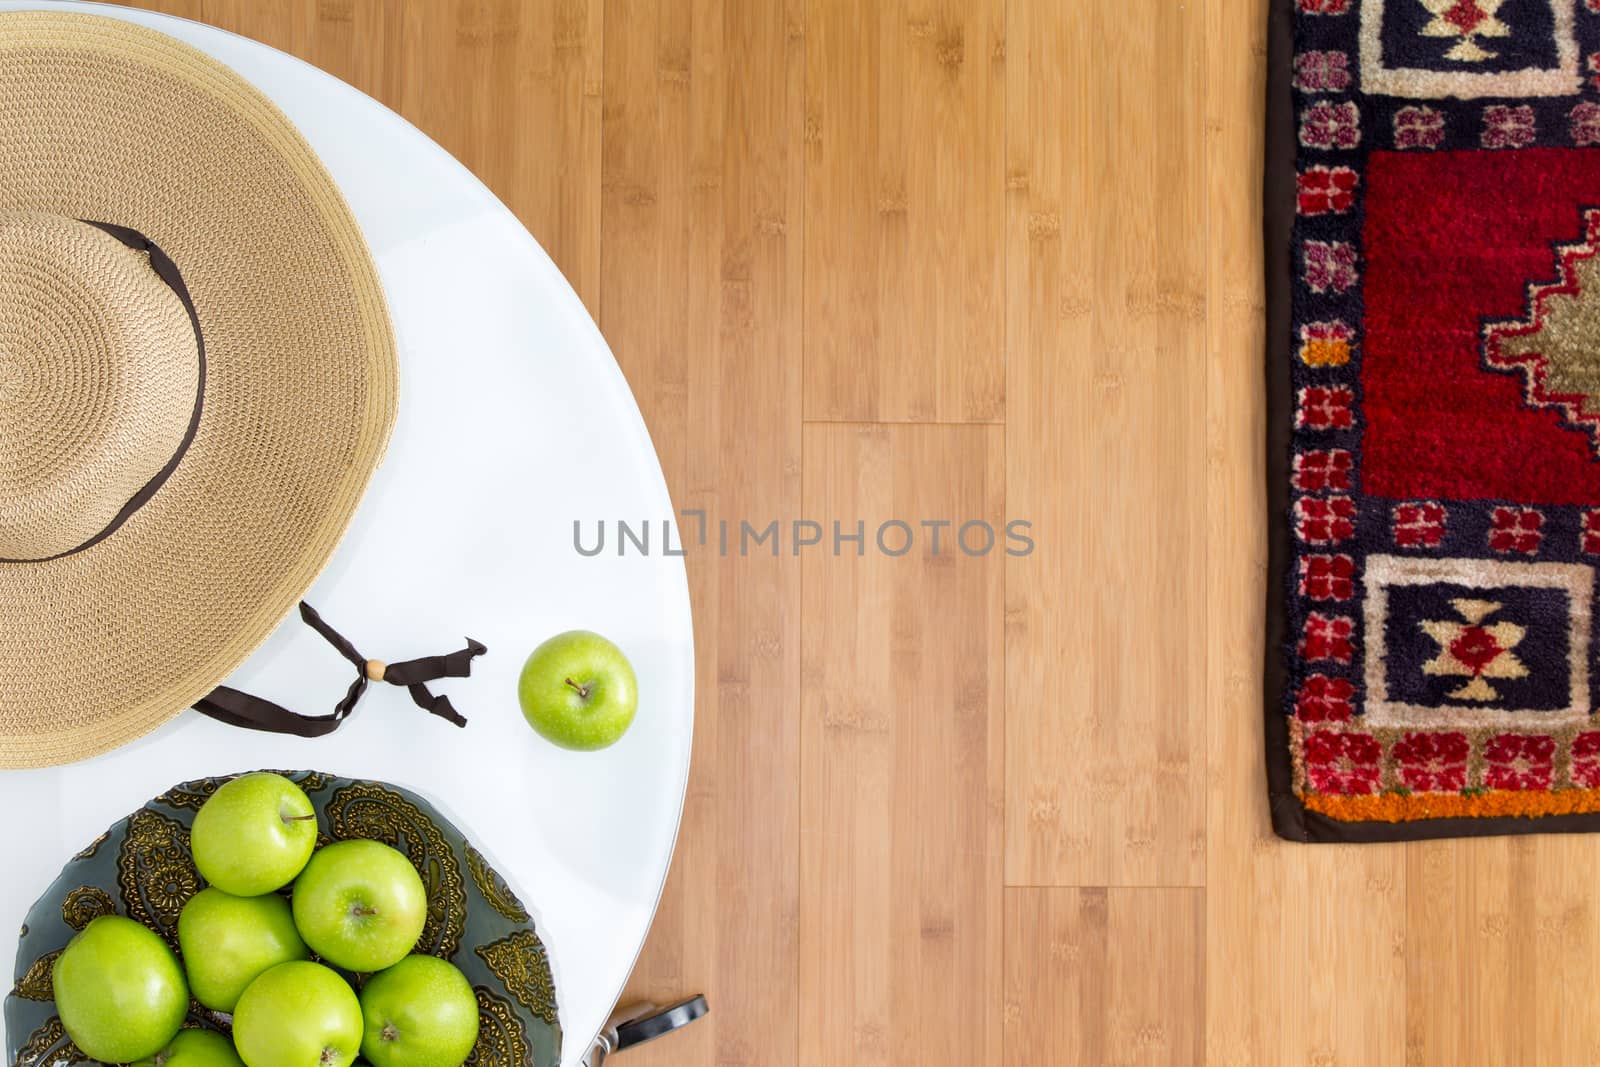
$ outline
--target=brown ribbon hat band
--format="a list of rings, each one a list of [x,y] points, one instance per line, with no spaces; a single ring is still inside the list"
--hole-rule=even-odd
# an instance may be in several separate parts
[[[129,248],[147,254],[150,266],[159,279],[171,289],[181,303],[192,327],[198,362],[195,396],[188,426],[169,459],[100,530],[81,543],[49,555],[22,559],[0,557],[0,563],[47,562],[80,552],[92,547],[111,535],[158,490],[176,468],[193,441],[200,425],[204,401],[206,372],[204,339],[192,299],[177,267],[161,248],[142,234],[130,228],[93,220],[79,220],[105,232]]]

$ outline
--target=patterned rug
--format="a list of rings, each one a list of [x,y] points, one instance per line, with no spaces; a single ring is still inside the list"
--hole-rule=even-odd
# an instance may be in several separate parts
[[[1600,718],[1596,718],[1594,603],[1600,524],[1600,0],[1277,0],[1269,61],[1266,239],[1268,283],[1269,474],[1273,513],[1266,722],[1271,803],[1276,831],[1294,840],[1341,841],[1600,829]]]

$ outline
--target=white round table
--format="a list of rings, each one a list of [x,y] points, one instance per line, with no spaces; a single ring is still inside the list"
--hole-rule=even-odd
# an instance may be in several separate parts
[[[413,126],[355,89],[286,54],[215,28],[162,15],[96,5],[0,0],[0,9],[51,6],[91,11],[149,25],[212,54],[259,87],[297,124],[344,192],[378,261],[400,346],[402,397],[393,443],[342,546],[306,599],[367,655],[391,661],[454,650],[468,634],[489,646],[470,678],[435,683],[472,722],[462,731],[417,709],[399,687],[372,686],[352,720],[330,738],[305,740],[231,729],[191,712],[115,753],[65,768],[0,773],[0,929],[14,929],[66,859],[114,821],[176,781],[255,768],[306,768],[395,782],[428,797],[482,850],[528,905],[551,956],[564,1034],[564,1067],[576,1066],[610,1011],[643,943],[669,866],[687,782],[693,722],[693,648],[689,597],[681,558],[617,552],[614,535],[599,557],[574,550],[574,521],[592,546],[599,520],[649,521],[655,530],[674,513],[651,442],[624,378],[584,307],[534,239],[477,179]],[[515,684],[526,653],[555,631],[582,627],[608,634],[629,654],[638,674],[642,702],[634,726],[618,744],[599,753],[566,753],[537,738],[519,716]],[[350,666],[296,619],[285,623],[228,683],[311,714],[329,711],[350,681]]]

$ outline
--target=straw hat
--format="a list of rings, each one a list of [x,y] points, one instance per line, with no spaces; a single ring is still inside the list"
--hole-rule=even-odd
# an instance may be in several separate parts
[[[332,554],[385,447],[395,415],[396,354],[379,281],[357,225],[313,151],[273,104],[227,67],[167,36],[112,18],[23,11],[0,18],[0,768],[39,766],[85,758],[141,735],[204,697],[280,624]]]

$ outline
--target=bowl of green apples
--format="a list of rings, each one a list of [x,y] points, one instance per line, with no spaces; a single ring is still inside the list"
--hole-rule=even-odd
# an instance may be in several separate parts
[[[397,786],[315,772],[261,772],[182,783],[152,799],[75,855],[30,911],[20,937],[13,987],[3,1005],[11,1067],[53,1067],[93,1061],[167,1067],[557,1067],[562,1038],[548,956],[526,908],[475,847],[425,800]]]

